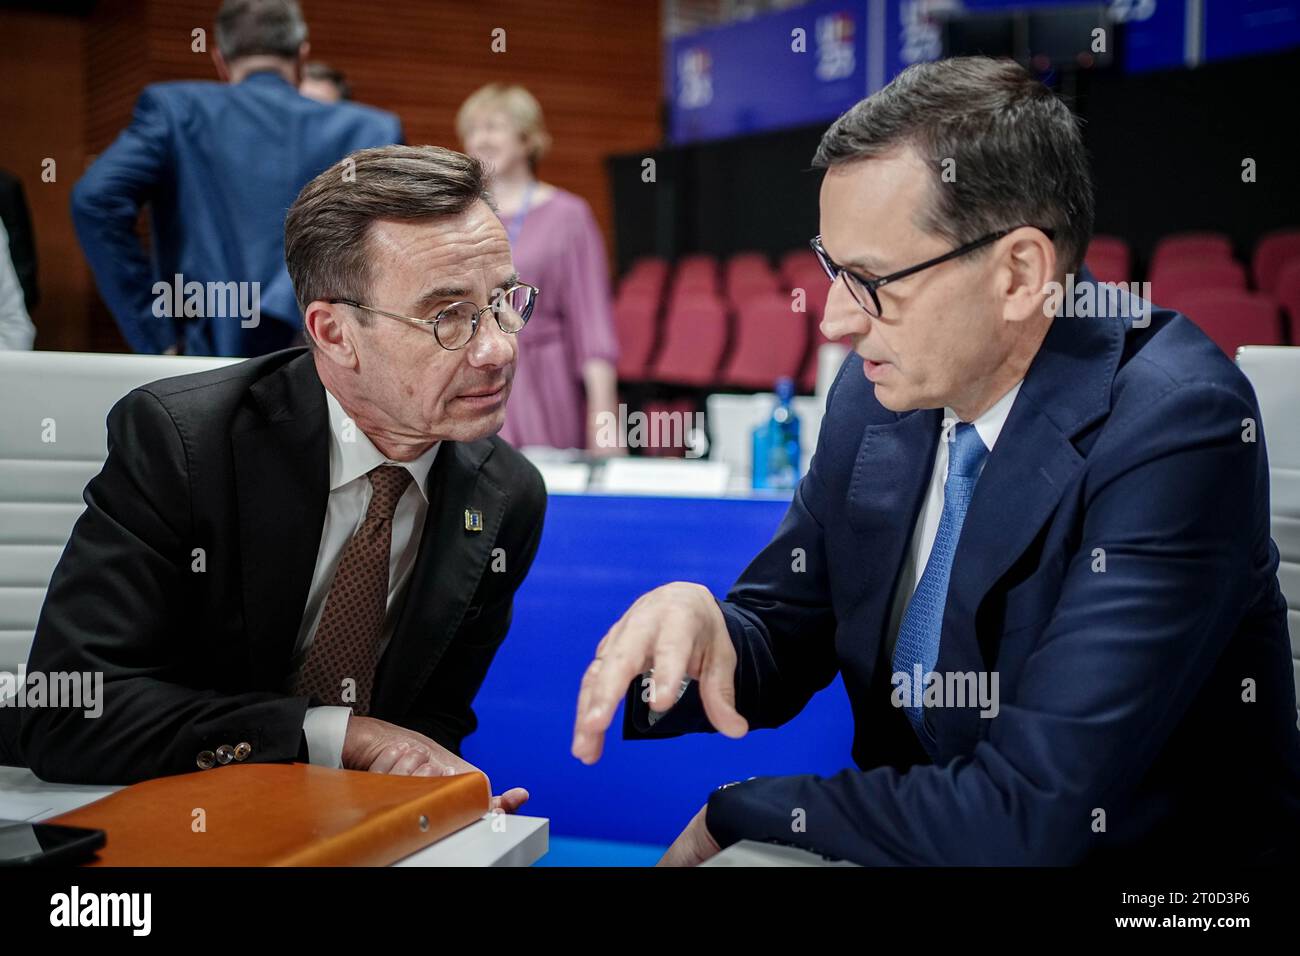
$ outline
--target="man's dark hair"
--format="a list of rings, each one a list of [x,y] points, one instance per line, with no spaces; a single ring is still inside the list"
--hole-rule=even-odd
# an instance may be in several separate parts
[[[340,99],[345,100],[351,99],[351,88],[343,72],[322,61],[310,61],[303,66],[303,78],[328,82],[333,84],[339,92]]]
[[[217,14],[215,25],[215,35],[217,46],[227,63],[253,55],[273,55],[296,60],[300,48],[307,38],[307,28],[296,0],[224,0]]]
[[[1053,229],[1062,272],[1077,272],[1092,234],[1094,210],[1093,190],[1077,118],[1060,98],[1014,61],[977,57],[961,57],[911,65],[879,92],[856,104],[825,132],[812,163],[820,169],[877,156],[910,145],[932,168],[932,199],[920,213],[919,227],[958,245],[1005,228],[1027,225]],[[943,181],[944,170],[952,169],[954,181]]]
[[[481,164],[474,158],[441,147],[395,145],[358,150],[324,171],[304,187],[286,215],[284,249],[286,262],[301,309],[314,300],[345,299],[368,303],[372,274],[369,235],[372,224],[379,220],[418,221],[458,215],[481,199],[491,205]],[[369,325],[369,313],[358,311],[358,323]]]

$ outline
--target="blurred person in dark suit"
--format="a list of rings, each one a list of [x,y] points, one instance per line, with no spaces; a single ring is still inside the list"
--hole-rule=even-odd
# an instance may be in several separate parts
[[[53,575],[37,626],[27,672],[103,672],[102,716],[89,720],[76,708],[25,708],[21,716],[20,750],[35,774],[51,781],[125,783],[237,761],[305,760],[332,767],[426,776],[469,766],[458,757],[463,739],[477,727],[471,704],[509,627],[514,594],[528,572],[540,539],[547,495],[538,471],[499,437],[516,361],[516,341],[536,292],[518,282],[504,229],[488,204],[479,163],[447,149],[393,146],[359,151],[312,180],[288,212],[284,247],[311,345],[140,387],[119,401],[108,416],[108,461],[84,492],[87,503]],[[517,789],[502,796],[509,810],[527,796]]]
[[[0,221],[6,230],[10,257],[23,293],[26,310],[30,314],[39,302],[36,244],[28,207],[20,179],[4,170],[0,170]]]
[[[863,864],[1293,863],[1300,844],[1300,735],[1277,548],[1270,536],[1269,471],[1255,394],[1241,371],[1189,319],[1128,294],[1102,291],[1081,262],[1092,231],[1094,197],[1077,121],[1053,92],[1012,61],[958,58],[913,66],[841,117],[824,136],[813,165],[825,169],[815,250],[832,284],[821,327],[828,338],[850,337],[854,348],[829,392],[815,454],[779,529],[721,602],[701,586],[675,582],[641,596],[601,641],[581,687],[572,751],[593,763],[621,698],[626,738],[666,737],[714,729],[732,737],[786,723],[839,674],[854,710],[853,767],[832,775],[762,776],[717,789],[666,854],[664,863],[696,864],[741,839],[783,843]]]
[[[129,345],[138,352],[242,356],[265,354],[300,340],[301,320],[283,259],[282,234],[285,212],[305,182],[353,150],[402,141],[400,122],[393,114],[352,103],[323,104],[297,93],[299,67],[308,54],[307,29],[295,0],[225,0],[216,17],[213,59],[221,82],[168,82],[147,86],[138,100],[131,125],[99,157],[73,189],[72,210],[77,232],[101,293]],[[140,246],[135,230],[139,211],[150,204],[153,263]]]
[[[306,97],[325,103],[334,103],[351,99],[351,90],[344,73],[321,61],[310,61],[303,66],[299,92]]]

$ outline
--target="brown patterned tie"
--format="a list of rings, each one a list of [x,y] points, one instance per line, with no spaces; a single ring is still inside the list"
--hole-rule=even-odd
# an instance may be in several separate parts
[[[407,468],[383,464],[368,472],[373,491],[363,523],[345,547],[327,596],[314,639],[296,682],[294,694],[316,697],[322,704],[352,706],[356,715],[368,714],[387,604],[393,515],[398,501],[412,478]],[[344,679],[355,680],[356,701],[342,700]]]

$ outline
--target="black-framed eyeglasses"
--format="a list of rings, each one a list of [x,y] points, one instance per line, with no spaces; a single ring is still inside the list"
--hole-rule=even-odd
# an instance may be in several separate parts
[[[431,319],[416,318],[372,307],[350,299],[326,299],[331,304],[341,304],[406,322],[432,332],[439,345],[446,350],[453,351],[466,347],[477,331],[481,317],[488,312],[492,312],[502,333],[517,334],[527,323],[532,314],[540,291],[537,287],[524,283],[514,283],[499,292],[490,304],[480,309],[474,303],[466,301],[454,302],[443,308]]]
[[[942,255],[878,278],[867,279],[834,262],[823,247],[821,234],[810,240],[810,245],[822,267],[833,284],[842,273],[845,277],[845,283],[850,293],[861,308],[874,318],[880,318],[882,310],[876,290],[889,283],[905,278],[923,270],[964,255],[995,241],[1024,226],[1017,226],[998,231],[964,244]],[[1049,239],[1054,239],[1054,229],[1035,226],[1028,227],[1040,229]]]

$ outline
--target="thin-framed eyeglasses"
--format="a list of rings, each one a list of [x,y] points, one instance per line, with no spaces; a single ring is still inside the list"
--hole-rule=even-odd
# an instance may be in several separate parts
[[[1024,226],[1017,226],[994,232],[959,246],[944,254],[884,276],[875,278],[865,278],[834,262],[827,253],[822,244],[822,235],[817,235],[809,243],[823,269],[833,284],[842,273],[850,293],[861,308],[874,318],[880,318],[882,310],[876,289],[942,263],[967,254],[993,242]],[[1032,226],[1027,228],[1037,228],[1050,239],[1054,239],[1054,229]]]
[[[488,306],[481,308],[469,301],[456,301],[439,310],[432,319],[417,318],[380,309],[349,299],[326,299],[331,304],[340,304],[396,319],[432,332],[439,345],[446,350],[455,351],[466,347],[476,333],[482,316],[492,311],[501,330],[504,334],[517,334],[527,323],[533,312],[540,290],[535,286],[516,282],[500,291]]]

